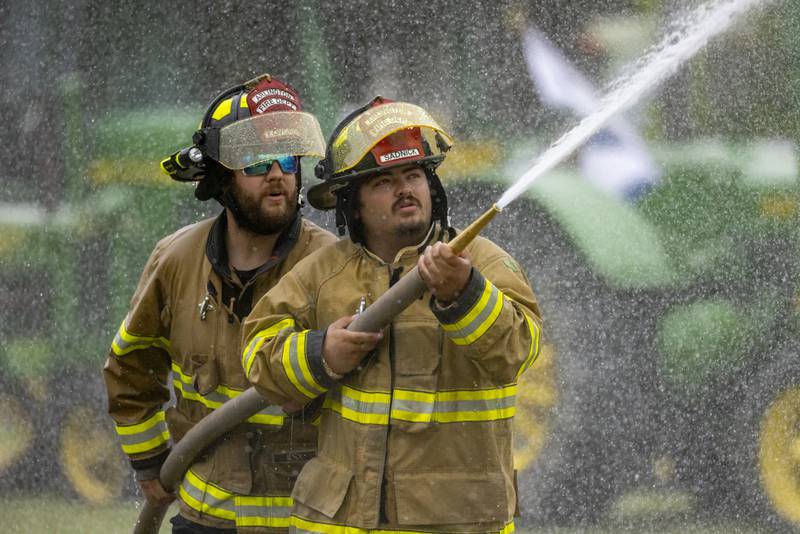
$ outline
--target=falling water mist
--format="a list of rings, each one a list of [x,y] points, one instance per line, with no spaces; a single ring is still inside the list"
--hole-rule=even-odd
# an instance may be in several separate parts
[[[765,7],[772,0],[713,0],[702,5],[690,12],[676,23],[673,30],[640,59],[628,67],[610,86],[598,110],[585,118],[576,126],[551,145],[517,181],[505,192],[497,203],[499,209],[504,208],[526,190],[537,178],[550,170],[561,162],[599,130],[615,115],[626,110],[635,104],[649,91],[671,76],[709,42],[713,37],[726,31],[743,15],[753,9]]]

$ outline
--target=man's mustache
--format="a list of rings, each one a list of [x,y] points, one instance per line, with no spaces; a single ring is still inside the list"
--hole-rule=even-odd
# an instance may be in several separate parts
[[[393,205],[393,209],[398,209],[401,205],[409,202],[409,201],[418,207],[421,207],[421,203],[414,197],[410,195],[407,195],[397,200]]]

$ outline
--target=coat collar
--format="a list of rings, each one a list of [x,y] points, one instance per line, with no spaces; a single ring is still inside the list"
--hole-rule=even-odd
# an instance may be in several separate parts
[[[232,280],[228,259],[228,252],[226,246],[225,235],[227,228],[227,220],[226,213],[224,209],[214,222],[207,238],[205,252],[208,259],[213,269],[225,280]],[[254,281],[261,274],[286,257],[298,241],[302,225],[302,216],[298,209],[294,218],[281,233],[276,241],[272,255],[268,261],[260,267],[253,278]]]

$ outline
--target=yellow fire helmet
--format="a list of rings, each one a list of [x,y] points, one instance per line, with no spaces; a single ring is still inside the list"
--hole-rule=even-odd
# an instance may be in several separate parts
[[[308,191],[308,199],[312,206],[325,210],[337,207],[336,191],[355,181],[364,179],[392,167],[415,163],[434,170],[443,160],[446,152],[452,145],[451,137],[426,110],[416,105],[404,102],[396,102],[377,96],[368,104],[352,113],[339,124],[330,139],[325,158],[316,167],[316,176],[324,181]]]

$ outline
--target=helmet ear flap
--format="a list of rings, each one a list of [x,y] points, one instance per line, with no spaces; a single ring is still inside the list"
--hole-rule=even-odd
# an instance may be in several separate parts
[[[207,176],[198,182],[197,183],[194,192],[194,197],[201,201],[206,201],[218,195],[221,191],[221,189],[217,183],[217,180],[207,175]]]
[[[206,163],[206,169],[205,176],[197,182],[194,193],[195,197],[199,200],[204,201],[214,198],[221,202],[224,184],[226,180],[232,172],[217,162],[209,159]]]

